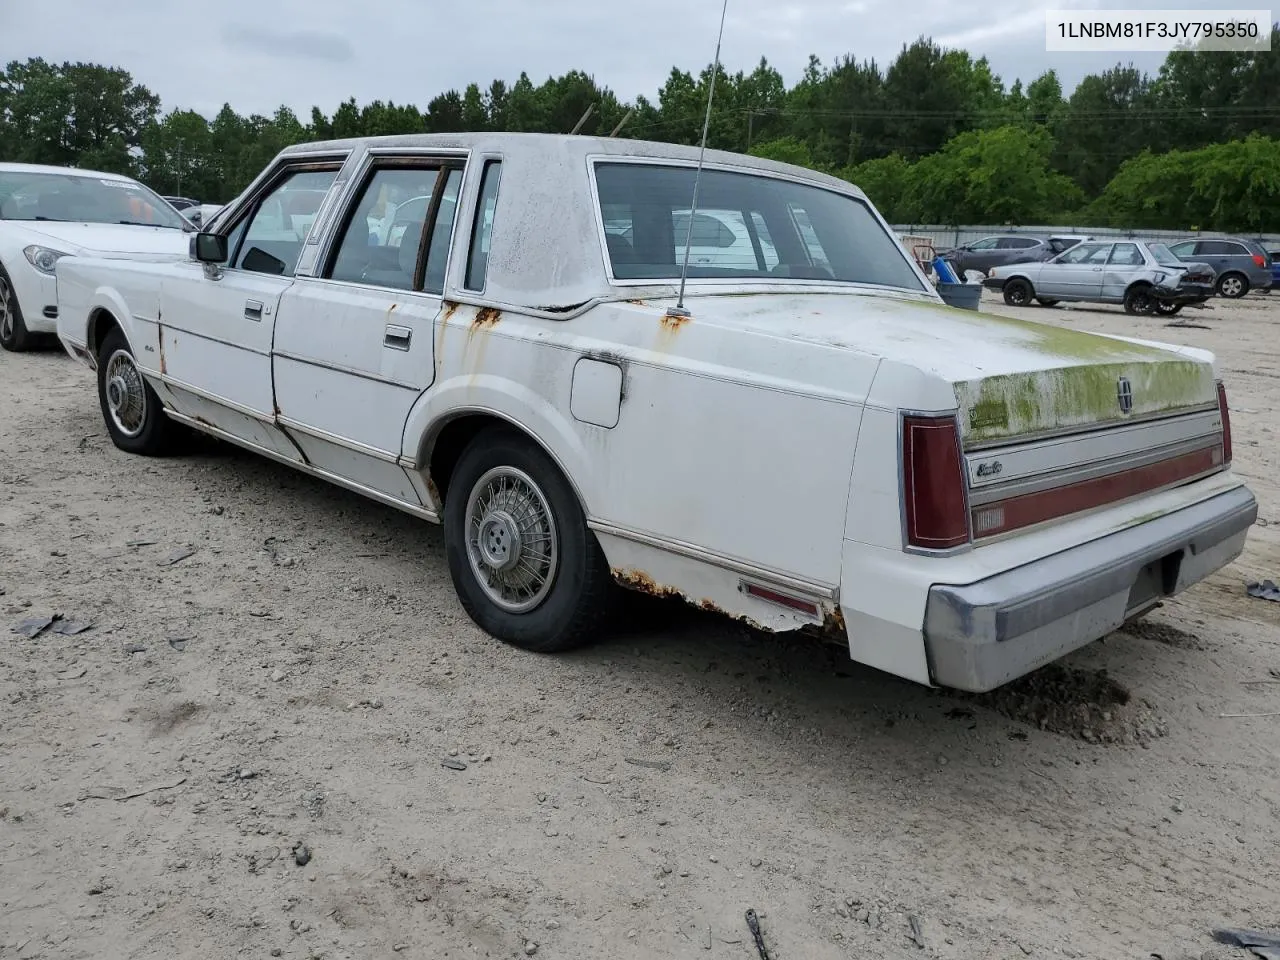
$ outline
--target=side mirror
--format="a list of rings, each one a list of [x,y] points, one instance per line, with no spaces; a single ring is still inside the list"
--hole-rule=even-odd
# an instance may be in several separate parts
[[[200,232],[193,237],[190,244],[190,249],[192,258],[203,263],[218,264],[226,263],[229,255],[227,238],[220,234]]]

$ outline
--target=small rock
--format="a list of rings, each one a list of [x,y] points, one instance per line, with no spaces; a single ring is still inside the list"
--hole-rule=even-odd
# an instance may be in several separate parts
[[[442,762],[443,767],[457,771],[465,771],[467,768],[467,764],[463,761],[451,758],[445,758]]]
[[[278,948],[274,948],[270,950],[270,956],[274,957],[278,957],[282,956],[282,949]]]
[[[560,924],[556,919],[551,919],[546,922],[545,927],[549,930],[555,930],[560,928]]]
[[[628,931],[626,935],[628,939],[635,939],[638,935],[638,930],[632,929]]]
[[[484,754],[482,758],[482,762],[490,762],[492,759],[492,754]]]
[[[668,875],[672,873],[672,868],[668,865],[664,865],[661,867],[661,871],[664,875]]]
[[[295,862],[298,866],[306,866],[312,857],[312,853],[309,848],[304,843],[300,842],[295,845],[293,851]]]
[[[457,757],[459,752],[457,748],[450,748],[447,754],[451,757]]]
[[[124,654],[137,654],[146,652],[147,648],[145,645],[134,643],[124,645],[123,650]]]
[[[559,835],[558,831],[551,828],[544,828],[544,835],[550,838],[555,837]]]
[[[237,775],[240,780],[248,780],[256,777],[256,772],[248,768],[242,768]]]
[[[758,868],[762,866],[762,859],[757,857],[755,858],[751,858],[750,862],[750,866],[754,868]]]
[[[718,859],[719,858],[714,855],[710,855],[708,860],[712,863],[718,863]]]
[[[537,953],[538,948],[538,944],[532,941],[525,942],[524,953],[528,956],[532,956]]]
[[[393,945],[393,952],[400,952],[407,949],[408,944],[400,943]]]
[[[285,679],[286,674],[278,668],[273,670],[270,676],[271,682],[278,683]]]
[[[690,872],[687,870],[681,870],[678,875],[682,878],[686,878],[690,876]]]
[[[843,907],[837,907],[835,911],[837,915],[843,919],[848,919],[848,913],[847,908]]]

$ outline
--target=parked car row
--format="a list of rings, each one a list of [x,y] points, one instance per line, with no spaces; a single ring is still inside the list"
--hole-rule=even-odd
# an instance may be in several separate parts
[[[993,268],[983,282],[988,287],[1002,292],[1007,305],[1026,306],[1034,301],[1050,307],[1062,301],[1122,304],[1127,313],[1176,315],[1185,305],[1207,302],[1215,293],[1215,273],[1207,263],[1180,261],[1165,244],[1125,240],[1117,241],[1086,241],[1047,262],[1025,263]]]
[[[1269,292],[1276,283],[1277,274],[1275,256],[1256,241],[1237,238],[1194,238],[1163,245],[1177,260],[1207,265],[1215,272],[1214,293],[1227,298],[1239,298],[1252,291]],[[941,256],[950,262],[962,277],[968,270],[990,275],[994,269],[1011,265],[1051,261],[1061,263],[1065,252],[1076,244],[1097,239],[1089,236],[1069,235],[1040,238],[1024,235],[1005,235],[988,237],[941,252]]]
[[[536,652],[566,650],[598,635],[617,586],[678,598],[771,631],[810,629],[838,639],[854,660],[920,683],[978,691],[1001,685],[1108,633],[1238,557],[1257,514],[1256,499],[1233,471],[1227,395],[1209,353],[950,309],[865,195],[850,183],[795,166],[722,152],[687,147],[607,138],[492,133],[351,139],[287,147],[205,232],[189,235],[189,256],[126,260],[81,249],[54,258],[57,337],[94,374],[103,423],[118,449],[161,456],[184,427],[209,434],[443,526],[448,568],[464,609],[490,635]]]

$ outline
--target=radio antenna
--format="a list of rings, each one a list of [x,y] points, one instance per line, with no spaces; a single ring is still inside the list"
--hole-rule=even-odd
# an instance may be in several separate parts
[[[668,316],[687,317],[691,314],[684,307],[684,297],[694,224],[697,211],[700,180],[702,174],[716,82],[720,66],[720,56],[725,20],[727,12],[728,0],[724,0],[710,82],[707,105],[698,161],[693,188],[691,206],[681,273],[677,305],[667,310]]]

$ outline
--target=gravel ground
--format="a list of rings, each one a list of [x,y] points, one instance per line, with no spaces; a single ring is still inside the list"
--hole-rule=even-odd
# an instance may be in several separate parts
[[[106,439],[89,372],[58,352],[0,356],[0,784],[0,957],[704,957],[755,958],[743,912],[757,909],[773,958],[1244,957],[1208,938],[1212,925],[1275,927],[1279,914],[1280,720],[1231,716],[1280,712],[1280,604],[1245,597],[1245,581],[1280,575],[1276,413],[1280,408],[1280,300],[1253,298],[1188,313],[1182,328],[1105,309],[1010,310],[988,297],[982,309],[1210,347],[1219,354],[1234,407],[1236,466],[1260,497],[1262,518],[1242,560],[1133,627],[995,695],[967,697],[923,689],[853,665],[838,649],[754,633],[700,612],[637,597],[610,637],[591,649],[553,658],[523,653],[490,640],[467,620],[451,590],[438,529],[258,458],[210,442],[168,461],[126,456]],[[22,619],[56,615],[93,625],[83,632],[10,633]]]

